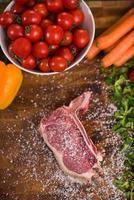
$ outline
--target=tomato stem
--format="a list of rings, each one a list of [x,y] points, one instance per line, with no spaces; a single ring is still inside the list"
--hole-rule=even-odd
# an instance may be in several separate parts
[[[29,33],[30,31],[30,26],[26,26],[25,29],[25,33]]]
[[[17,14],[15,20],[18,24],[22,24],[22,20],[20,16],[18,15]]]

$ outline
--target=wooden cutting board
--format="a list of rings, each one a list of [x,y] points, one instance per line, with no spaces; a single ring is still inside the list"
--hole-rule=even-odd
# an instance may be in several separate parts
[[[24,79],[23,84],[15,100],[8,109],[0,112],[0,200],[86,200],[124,200],[123,194],[114,187],[111,181],[120,174],[122,169],[123,157],[119,150],[121,140],[116,134],[111,132],[111,127],[113,122],[111,117],[116,108],[108,99],[107,89],[104,82],[103,78],[100,74],[99,69],[100,67],[98,62],[94,61],[90,63],[84,59],[80,64],[70,71],[53,76],[36,76],[24,73]],[[81,119],[84,126],[88,134],[103,154],[104,160],[102,164],[103,172],[103,176],[96,175],[91,185],[85,186],[77,184],[71,183],[66,175],[63,174],[56,162],[51,151],[47,148],[38,132],[38,128],[40,120],[42,117],[58,107],[65,104],[68,105],[71,100],[83,92],[90,90],[93,92],[93,98],[91,102],[90,109],[86,116]],[[93,12],[95,17],[97,34],[101,32],[115,21],[130,8],[134,5],[133,0],[129,1],[87,1]],[[1,7],[6,5],[0,4]]]

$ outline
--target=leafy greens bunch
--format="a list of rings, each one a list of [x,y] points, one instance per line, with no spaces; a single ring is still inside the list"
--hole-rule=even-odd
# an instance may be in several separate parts
[[[110,69],[102,70],[103,75],[104,74],[106,82],[109,86],[110,90],[110,96],[112,100],[116,105],[117,106],[117,110],[114,115],[115,123],[113,127],[113,131],[114,131],[121,135],[123,141],[122,150],[125,156],[124,166],[124,170],[122,176],[114,181],[115,186],[116,186],[121,190],[123,191],[127,199],[132,200],[134,200],[134,83],[130,80],[129,79],[129,75],[130,71],[134,70],[134,60],[129,61],[131,62],[126,63],[123,67],[119,68],[118,68],[114,66]]]

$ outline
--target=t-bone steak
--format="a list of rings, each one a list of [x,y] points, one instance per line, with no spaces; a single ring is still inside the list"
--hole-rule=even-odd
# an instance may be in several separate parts
[[[100,154],[97,150],[91,139],[88,137],[84,128],[78,117],[84,114],[88,111],[89,103],[91,96],[91,92],[86,92],[72,101],[71,102],[67,108],[67,106],[63,106],[57,109],[51,113],[48,117],[44,117],[41,121],[39,130],[45,142],[54,154],[57,161],[62,170],[68,175],[76,182],[91,182],[91,177],[95,174],[96,170],[100,171],[100,162],[102,158]]]

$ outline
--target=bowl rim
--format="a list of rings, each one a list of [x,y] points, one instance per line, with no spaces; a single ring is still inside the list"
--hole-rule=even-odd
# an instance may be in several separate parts
[[[81,61],[86,55],[91,47],[91,46],[93,43],[95,35],[95,21],[92,13],[90,8],[84,0],[81,0],[81,3],[87,8],[88,12],[91,17],[93,29],[92,31],[93,33],[89,43],[87,49],[79,59],[66,69],[62,72],[50,72],[44,73],[46,72],[40,72],[32,70],[27,69],[23,67],[16,63],[15,62],[6,52],[5,48],[3,46],[2,37],[0,37],[0,45],[2,50],[5,55],[9,60],[9,61],[15,65],[20,69],[23,71],[24,71],[31,74],[44,76],[44,75],[48,76],[51,75],[55,75],[57,74],[66,72],[79,64],[80,61],[81,63]],[[14,3],[14,1],[11,1],[7,6],[4,11],[10,10],[10,8]],[[0,25],[0,33],[2,29],[3,29]]]

